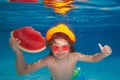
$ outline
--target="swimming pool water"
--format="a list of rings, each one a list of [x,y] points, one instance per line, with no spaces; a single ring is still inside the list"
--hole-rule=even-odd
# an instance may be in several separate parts
[[[21,3],[14,3],[0,2],[0,54],[0,71],[1,75],[0,76],[0,80],[49,80],[50,78],[50,73],[47,67],[41,69],[30,74],[24,75],[25,76],[20,76],[16,74],[15,65],[15,54],[9,46],[9,42],[8,41],[10,37],[10,31],[17,28],[24,26],[31,26],[42,33],[45,36],[46,31],[51,27],[61,22],[67,24],[72,29],[76,36],[77,40],[75,44],[75,50],[86,54],[93,54],[100,51],[98,45],[96,44],[100,43],[103,45],[107,44],[111,46],[113,50],[113,51],[112,55],[97,63],[93,63],[79,62],[75,66],[81,67],[81,71],[84,75],[86,79],[87,80],[120,80],[119,73],[120,75],[120,67],[119,69],[120,63],[120,49],[119,51],[120,45],[120,21],[119,19],[120,15],[119,2],[118,4],[116,0],[112,1],[106,0],[106,3],[104,3],[99,0],[98,1],[94,0],[87,3],[79,3],[77,2],[73,4],[78,5],[82,7],[78,9],[74,9],[68,12],[66,16],[60,16],[62,15],[56,13],[51,9],[44,8],[42,3],[37,4],[29,3],[31,4]],[[36,54],[29,54],[24,52],[25,61],[28,63],[31,63],[36,61],[48,55],[49,53],[49,48],[47,48],[47,49],[40,53]]]

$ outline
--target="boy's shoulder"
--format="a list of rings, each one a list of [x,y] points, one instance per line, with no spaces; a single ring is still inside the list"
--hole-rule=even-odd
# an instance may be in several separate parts
[[[81,55],[84,55],[82,53],[78,52],[73,52],[69,54],[71,55],[71,57],[77,60],[78,60]]]
[[[44,58],[45,61],[49,63],[50,61],[54,59],[55,58],[51,55],[47,56]]]
[[[78,52],[71,52],[70,55],[75,56],[77,56],[83,53]]]

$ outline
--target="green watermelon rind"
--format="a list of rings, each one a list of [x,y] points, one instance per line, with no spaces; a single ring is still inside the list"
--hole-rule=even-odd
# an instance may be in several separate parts
[[[22,50],[26,52],[33,53],[37,53],[42,51],[47,48],[46,47],[45,45],[43,48],[35,50],[30,50],[25,48],[18,44],[17,47]],[[13,31],[11,31],[11,38],[14,38],[13,33]],[[43,36],[44,40],[46,39],[44,38]]]

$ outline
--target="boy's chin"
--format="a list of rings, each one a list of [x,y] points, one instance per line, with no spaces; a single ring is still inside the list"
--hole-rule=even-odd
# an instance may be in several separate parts
[[[61,57],[56,57],[56,60],[65,60],[69,57],[65,56],[59,56]]]

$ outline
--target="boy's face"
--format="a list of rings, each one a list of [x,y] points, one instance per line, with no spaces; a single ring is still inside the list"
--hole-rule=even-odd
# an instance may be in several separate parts
[[[52,44],[51,49],[53,54],[56,59],[61,60],[62,60],[68,57],[70,49],[70,47],[67,41],[63,39],[55,39],[55,42]]]

